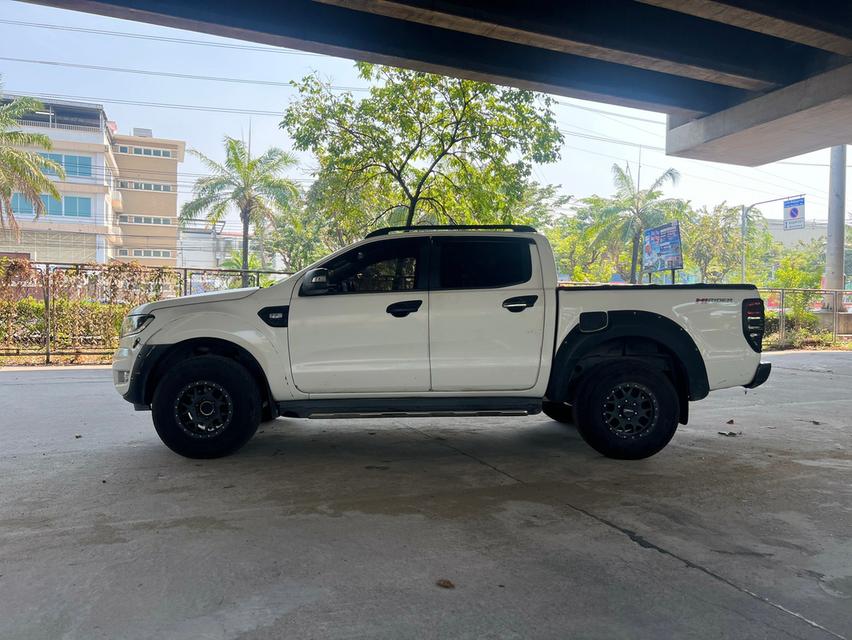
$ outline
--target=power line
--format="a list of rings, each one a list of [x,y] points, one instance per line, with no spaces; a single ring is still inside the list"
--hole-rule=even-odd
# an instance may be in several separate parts
[[[91,101],[101,103],[123,104],[128,105],[181,110],[200,111],[219,113],[232,113],[241,115],[260,116],[272,116],[280,118],[284,115],[281,110],[274,111],[268,110],[259,110],[243,108],[237,108],[219,107],[207,105],[200,105],[154,102],[123,99],[48,93],[17,91],[12,91],[16,94],[45,99],[57,99],[83,101]]]
[[[601,109],[583,106],[553,99],[553,103],[563,106],[599,114],[613,116],[621,118],[660,125],[666,125],[665,121],[661,121],[657,120],[613,112]]]
[[[80,69],[87,70],[134,74],[138,75],[207,81],[282,87],[293,89],[293,85],[289,82],[214,76],[208,76],[161,71],[115,67],[46,60],[29,59],[12,57],[0,56],[0,60],[9,62]],[[343,91],[369,91],[370,87],[354,87],[326,85],[329,89]]]
[[[329,57],[322,54],[300,51],[291,49],[232,43],[220,43],[206,40],[182,38],[125,32],[42,23],[0,19],[0,24],[6,24],[26,27],[101,35],[192,45],[270,53],[316,57]]]

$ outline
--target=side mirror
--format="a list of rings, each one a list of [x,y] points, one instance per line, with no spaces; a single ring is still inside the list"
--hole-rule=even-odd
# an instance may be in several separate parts
[[[300,290],[300,294],[306,296],[320,295],[328,293],[329,289],[328,280],[328,270],[324,268],[316,268],[307,272],[303,278]]]

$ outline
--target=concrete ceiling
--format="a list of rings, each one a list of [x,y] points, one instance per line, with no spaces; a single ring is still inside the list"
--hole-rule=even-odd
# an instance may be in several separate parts
[[[668,113],[667,152],[672,155],[753,166],[833,145],[852,142],[852,2],[845,0],[584,0],[549,2],[543,0],[472,2],[441,0],[304,0],[220,2],[205,0],[34,0],[38,3],[341,56],[406,67]]]

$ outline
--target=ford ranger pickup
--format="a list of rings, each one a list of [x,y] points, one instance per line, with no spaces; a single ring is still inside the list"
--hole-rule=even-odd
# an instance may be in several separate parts
[[[705,398],[711,390],[740,386],[753,389],[767,380],[771,364],[760,362],[765,308],[753,285],[649,285],[559,286],[552,248],[545,237],[529,226],[508,226],[383,228],[268,288],[248,288],[169,299],[137,306],[125,319],[112,366],[115,388],[138,409],[151,411],[156,432],[170,449],[189,458],[214,458],[235,452],[251,438],[261,422],[281,416],[303,418],[530,415],[542,412],[554,420],[575,425],[583,439],[602,455],[622,459],[639,459],[658,453],[688,419],[690,402]]]

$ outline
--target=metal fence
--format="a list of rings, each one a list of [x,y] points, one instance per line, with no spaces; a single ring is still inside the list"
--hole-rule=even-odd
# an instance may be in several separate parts
[[[238,270],[161,267],[143,267],[135,264],[113,263],[106,265],[80,264],[32,263],[24,260],[0,261],[0,355],[47,363],[55,356],[78,358],[110,355],[117,346],[121,320],[131,308],[139,304],[167,298],[240,287],[242,272]],[[759,289],[765,302],[767,315],[766,340],[772,346],[799,345],[814,336],[822,342],[836,342],[844,336],[852,336],[852,302],[852,291],[816,289],[767,289]],[[267,286],[291,274],[286,272],[250,270],[248,274],[251,286]]]
[[[242,270],[144,267],[135,264],[111,263],[107,265],[39,263],[22,260],[4,261],[0,281],[0,356],[16,357],[28,362],[39,361],[50,363],[53,356],[93,357],[110,355],[117,346],[121,320],[131,308],[143,303],[167,298],[239,287],[242,280]],[[287,276],[288,272],[268,270],[249,270],[249,286],[268,286]]]
[[[767,335],[777,336],[777,342],[783,345],[791,341],[791,334],[797,333],[827,336],[831,334],[831,342],[836,342],[842,337],[852,335],[852,291],[824,289],[763,288],[759,290],[765,303],[767,318]]]

